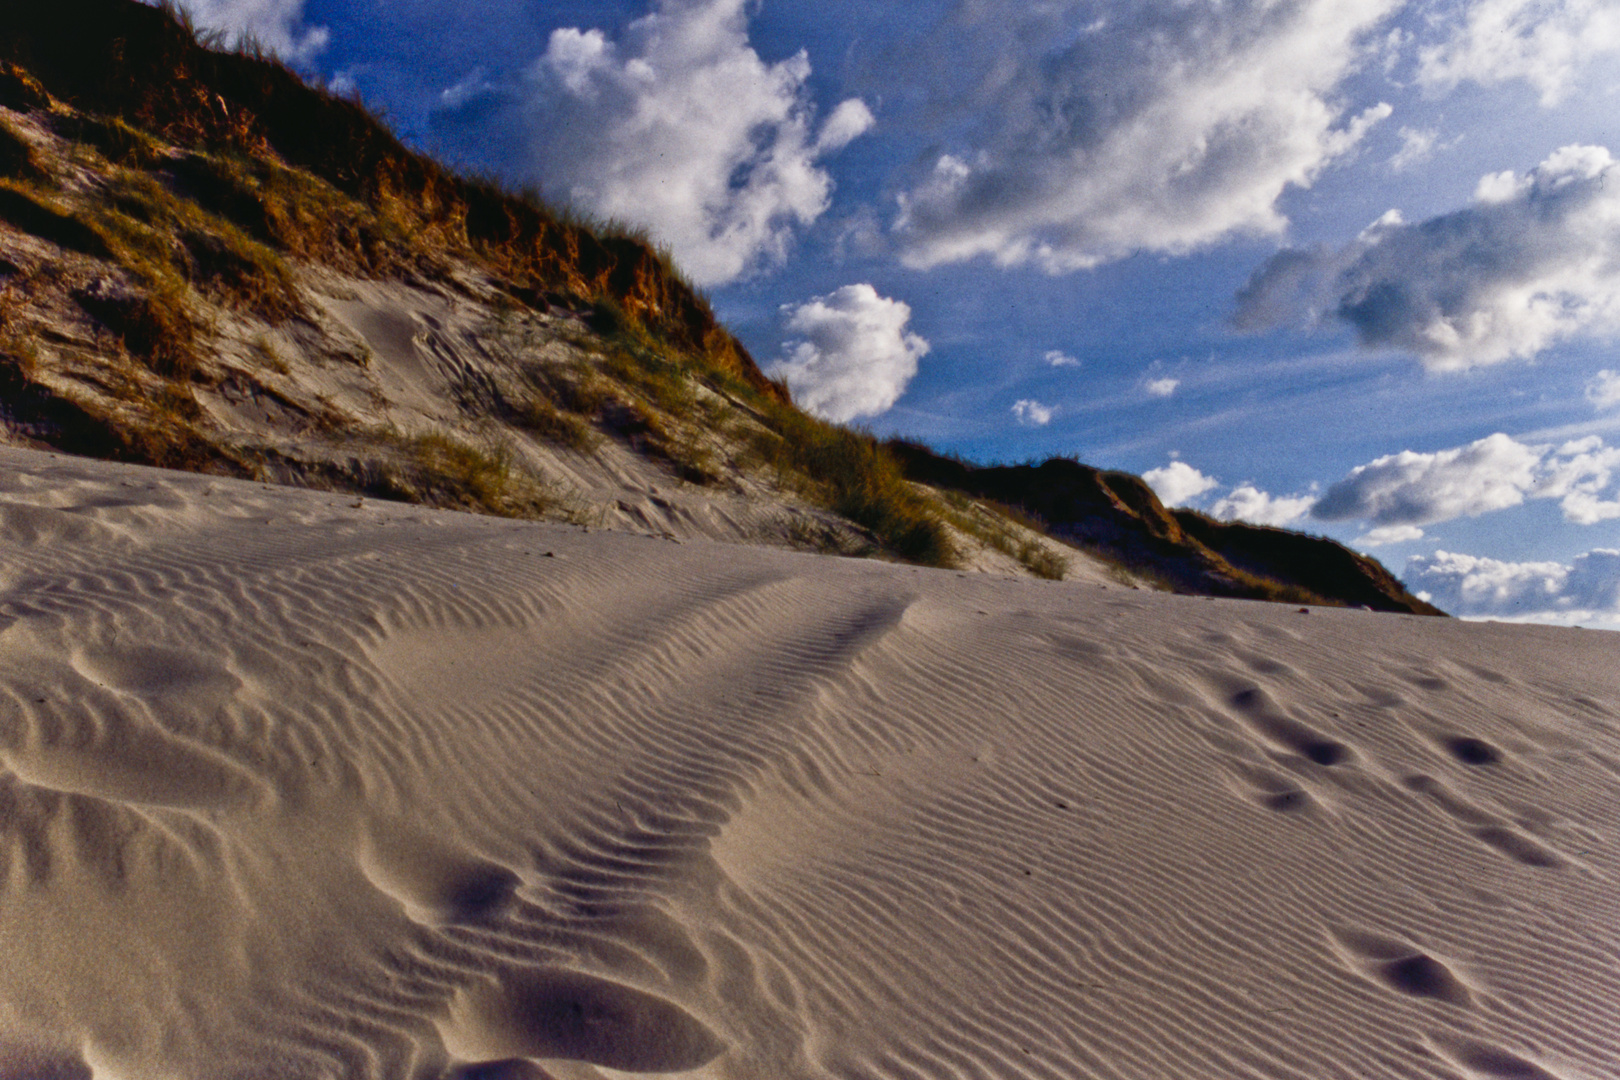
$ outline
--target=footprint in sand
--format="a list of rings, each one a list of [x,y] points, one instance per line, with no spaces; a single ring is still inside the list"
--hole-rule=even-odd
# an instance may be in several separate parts
[[[719,1056],[726,1047],[705,1025],[674,1003],[623,984],[577,972],[555,969],[524,969],[507,972],[494,980],[481,980],[459,991],[440,1030],[446,1049],[459,1058],[492,1061],[490,1068],[505,1067],[510,1058],[570,1059],[626,1072],[676,1072],[697,1068]],[[529,1079],[534,1074],[494,1072],[494,1076]]]
[[[1555,868],[1563,866],[1565,861],[1557,852],[1513,828],[1508,821],[1476,806],[1449,789],[1445,784],[1430,776],[1419,774],[1405,777],[1402,782],[1408,790],[1428,797],[1440,810],[1459,824],[1467,833],[1494,850],[1524,865],[1540,868]]]
[[[1385,988],[1408,996],[1430,999],[1461,1007],[1471,1006],[1473,997],[1467,986],[1440,960],[1408,942],[1399,939],[1361,930],[1345,929],[1333,933],[1339,953],[1354,970]]]
[[[1557,1076],[1526,1059],[1501,1048],[1467,1039],[1439,1035],[1434,1040],[1441,1054],[1476,1076],[1496,1080],[1560,1080]]]
[[[1495,747],[1481,739],[1464,736],[1456,736],[1445,739],[1444,747],[1461,763],[1472,766],[1483,766],[1501,763],[1503,753]]]
[[[1299,754],[1317,765],[1334,766],[1349,762],[1355,755],[1347,745],[1325,736],[1307,725],[1288,716],[1263,688],[1248,686],[1229,693],[1228,702],[1250,726],[1271,742]]]
[[[1312,795],[1293,780],[1275,771],[1244,762],[1233,762],[1229,766],[1243,783],[1243,794],[1253,802],[1270,811],[1286,814],[1296,814],[1308,811],[1318,804]]]
[[[67,1052],[50,1052],[39,1048],[0,1041],[0,1080],[93,1080],[93,1072],[78,1055]]]
[[[556,1080],[555,1076],[532,1062],[519,1058],[482,1062],[460,1065],[444,1074],[443,1080]]]

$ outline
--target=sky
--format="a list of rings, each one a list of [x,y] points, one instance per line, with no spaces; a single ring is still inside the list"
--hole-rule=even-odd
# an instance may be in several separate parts
[[[317,81],[359,95],[415,147],[596,216],[645,228],[674,258],[758,359],[811,412],[991,464],[1063,456],[1144,475],[1168,504],[1330,536],[1379,558],[1411,587],[1457,615],[1620,629],[1620,73],[1620,0],[910,0],[903,4],[816,0],[185,0],[200,25],[260,40]]]

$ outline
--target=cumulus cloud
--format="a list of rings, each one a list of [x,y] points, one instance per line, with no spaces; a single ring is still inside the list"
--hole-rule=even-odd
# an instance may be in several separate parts
[[[531,72],[529,168],[549,194],[600,215],[645,226],[672,249],[678,263],[699,285],[720,285],[784,261],[796,230],[816,221],[829,206],[833,183],[818,161],[868,130],[875,120],[865,104],[853,99],[839,104],[817,130],[806,84],[812,68],[805,52],[768,65],[749,44],[746,0],[658,0],[652,13],[631,23],[616,42],[599,30],[557,29]]]
[[[1334,318],[1352,327],[1363,346],[1396,348],[1413,354],[1432,369],[1458,369],[1532,356],[1561,340],[1582,335],[1611,335],[1620,329],[1620,166],[1602,146],[1566,146],[1522,177],[1507,171],[1482,178],[1470,207],[1414,224],[1393,213],[1387,214],[1344,248],[1286,249],[1267,262],[1239,293],[1235,323],[1241,328],[1258,329],[1302,318],[1313,323]]]
[[[801,304],[782,306],[783,327],[791,337],[785,344],[785,356],[767,370],[771,376],[785,379],[797,402],[815,415],[839,423],[884,412],[894,404],[916,373],[919,359],[929,351],[929,342],[906,328],[912,311],[904,302],[880,296],[870,284],[853,284]]]
[[[1171,396],[1180,385],[1180,380],[1166,377],[1147,381],[1144,385],[1144,389],[1150,396],[1164,398]]]
[[[1050,350],[1044,356],[1045,362],[1054,368],[1077,367],[1081,366],[1080,360],[1059,350]]]
[[[245,38],[254,40],[286,59],[295,61],[309,58],[324,49],[330,39],[327,28],[305,26],[303,19],[304,0],[181,0],[180,4],[200,28],[222,33],[232,42]]]
[[[1172,461],[1165,466],[1145,472],[1142,477],[1167,507],[1185,506],[1193,500],[1218,486],[1220,482],[1182,461]]]
[[[1601,370],[1586,386],[1585,393],[1586,399],[1599,409],[1606,409],[1620,406],[1620,374],[1610,370]]]
[[[1610,0],[1472,0],[1464,18],[1447,41],[1419,51],[1419,81],[1432,88],[1449,90],[1465,80],[1487,85],[1522,79],[1538,91],[1542,105],[1552,107],[1564,99],[1581,67],[1603,54],[1620,52],[1620,9]]]
[[[1260,525],[1285,526],[1304,518],[1315,501],[1312,496],[1277,497],[1261,490],[1250,482],[1235,487],[1210,507],[1210,516],[1227,521],[1237,520]],[[1220,486],[1220,481],[1177,459],[1163,467],[1145,472],[1143,478],[1167,507],[1186,506]]]
[[[1565,519],[1581,525],[1620,518],[1620,495],[1615,490],[1620,471],[1620,447],[1608,447],[1597,435],[1559,445],[1528,445],[1499,432],[1465,446],[1428,453],[1405,451],[1354,468],[1311,508],[1312,517],[1325,521],[1365,520],[1377,528],[1416,527],[1464,517],[1472,517],[1522,504],[1527,499],[1558,499]]]
[[[943,148],[901,198],[896,228],[905,262],[919,269],[986,256],[1002,266],[1033,264],[1055,274],[1090,267],[1140,251],[1188,252],[1240,233],[1277,233],[1287,224],[1275,204],[1288,186],[1307,187],[1325,166],[1348,153],[1391,108],[1381,103],[1351,118],[1342,113],[1334,88],[1376,45],[1372,32],[1402,0],[1233,0],[1223,3],[1142,4],[1129,0],[1055,0],[1038,4],[959,0],[934,49],[919,48],[917,80],[929,86]]]
[[[1011,410],[1019,424],[1027,426],[1044,426],[1050,422],[1054,414],[1054,409],[1031,399],[1022,399],[1014,403]]]
[[[1215,502],[1210,511],[1212,516],[1227,521],[1237,520],[1254,524],[1283,527],[1298,521],[1307,515],[1316,500],[1313,496],[1274,496],[1257,488],[1252,484],[1243,484],[1235,488],[1228,494]]]
[[[1431,557],[1414,556],[1408,563],[1404,581],[1442,608],[1462,616],[1488,616],[1563,621],[1592,619],[1613,620],[1620,616],[1620,550],[1599,548],[1580,555],[1568,564],[1556,562],[1512,562],[1443,551]]]

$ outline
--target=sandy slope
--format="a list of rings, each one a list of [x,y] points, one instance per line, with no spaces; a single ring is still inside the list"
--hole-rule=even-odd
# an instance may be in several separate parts
[[[1608,634],[1182,598],[1086,583],[1040,583],[466,516],[3,450],[0,465],[0,1078],[603,1077],[658,1071],[717,1078],[1614,1077],[1620,1068],[1620,638]]]

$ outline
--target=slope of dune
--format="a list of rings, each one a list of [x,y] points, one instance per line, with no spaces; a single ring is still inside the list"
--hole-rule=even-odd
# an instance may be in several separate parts
[[[608,1078],[653,1073],[709,1078],[1551,1078],[1597,1080],[1620,1074],[1620,648],[1602,633],[1174,596],[1088,582],[1035,582],[461,514],[0,448],[0,1078]]]
[[[1056,459],[1035,467],[976,468],[913,445],[879,446],[870,435],[826,424],[795,408],[667,258],[644,238],[602,222],[594,225],[454,171],[411,149],[357,101],[336,96],[254,49],[229,50],[194,32],[176,7],[125,0],[57,0],[0,10],[0,443],[517,517],[561,519],[684,538],[728,539],[1014,575],[1148,581],[1176,591],[1438,614],[1374,561],[1327,540],[1234,524],[1184,529],[1141,479]]]

